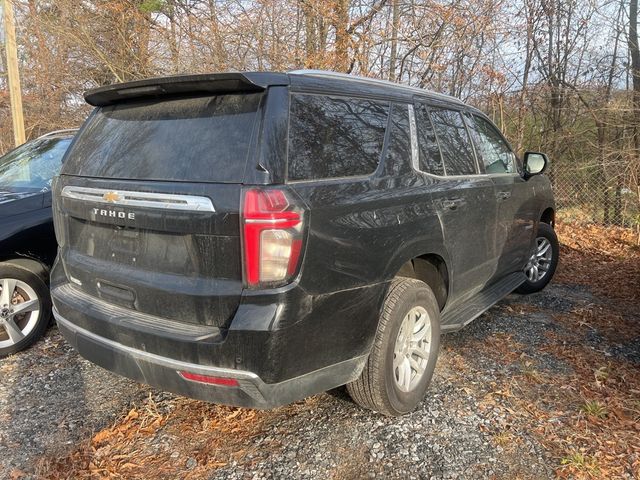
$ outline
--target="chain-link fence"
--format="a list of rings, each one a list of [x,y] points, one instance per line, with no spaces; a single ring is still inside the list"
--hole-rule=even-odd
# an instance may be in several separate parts
[[[585,166],[577,168],[569,166],[555,165],[549,173],[553,186],[559,217],[568,221],[584,223],[595,223],[608,226],[613,225],[636,229],[640,229],[640,186],[631,171],[624,172],[614,175],[607,176],[600,166]]]

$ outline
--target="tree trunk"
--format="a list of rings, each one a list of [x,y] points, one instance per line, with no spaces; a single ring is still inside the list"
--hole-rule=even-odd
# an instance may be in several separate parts
[[[633,91],[633,141],[634,149],[633,156],[636,163],[640,161],[640,141],[638,129],[640,124],[640,50],[638,40],[638,0],[630,0],[628,45],[631,59],[631,64]]]
[[[620,226],[624,226],[624,222],[622,210],[622,196],[623,180],[623,176],[619,174],[616,186],[615,194],[615,198],[613,218],[613,224]]]
[[[395,81],[396,79],[397,48],[398,38],[398,33],[400,17],[399,12],[399,0],[392,0],[392,21],[391,44],[389,66],[389,77],[388,77],[390,81]]]
[[[213,69],[219,71],[223,71],[227,69],[227,63],[226,52],[219,26],[218,12],[215,0],[209,0],[210,31],[213,38],[213,52],[212,59]]]
[[[151,75],[152,71],[149,52],[149,45],[151,30],[150,21],[151,23],[151,12],[140,12],[138,20],[134,25],[136,32],[136,55],[138,65],[136,71],[139,77],[143,78]]]
[[[621,28],[616,28],[616,33],[611,64],[608,75],[608,80],[603,101],[604,108],[601,114],[604,118],[596,119],[598,150],[598,157],[599,168],[602,178],[604,193],[604,205],[603,224],[610,225],[612,221],[610,212],[611,204],[609,190],[609,174],[607,166],[606,153],[607,135],[606,137],[608,120],[606,113],[611,96],[612,91],[618,51]],[[620,0],[616,23],[616,27],[619,25],[624,7],[624,0]]]
[[[335,36],[336,41],[335,46],[335,58],[334,67],[337,72],[347,72],[349,67],[349,57],[348,53],[350,36],[348,31],[349,15],[349,0],[335,0],[334,20]]]
[[[309,2],[309,0],[302,0],[301,4],[304,16],[305,30],[305,55],[304,64],[305,68],[311,68],[315,67],[315,59],[317,51],[317,33],[316,28],[317,24],[316,19],[317,16]]]
[[[176,12],[175,5],[173,1],[168,3],[168,7],[167,16],[169,20],[169,24],[170,28],[169,33],[169,47],[171,59],[172,67],[172,72],[177,74],[180,70],[179,62],[178,39],[177,41],[178,35],[176,21]]]
[[[522,85],[518,100],[517,135],[517,141],[516,150],[519,155],[523,154],[525,149],[524,143],[524,123],[526,108],[526,94],[528,90],[528,83],[531,67],[535,42],[533,33],[535,20],[532,7],[529,2],[525,2],[526,16],[526,21],[527,25],[526,30],[526,52],[522,80]]]
[[[603,202],[603,223],[608,226],[611,222],[610,211],[610,200],[608,179],[606,174],[605,163],[605,143],[606,137],[605,126],[602,121],[596,120],[599,168],[601,172],[603,184],[602,183],[604,201]]]

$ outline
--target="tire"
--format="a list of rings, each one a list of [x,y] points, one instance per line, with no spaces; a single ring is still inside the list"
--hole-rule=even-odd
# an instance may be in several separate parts
[[[7,262],[8,263],[0,263],[0,357],[15,353],[29,346],[42,336],[49,324],[51,316],[51,302],[49,290],[42,276],[30,269]],[[27,308],[19,306],[24,303],[28,303]],[[4,294],[11,289],[11,295]],[[16,312],[16,307],[24,309]]]
[[[551,225],[541,222],[538,226],[535,249],[528,260],[528,262],[524,269],[527,279],[521,286],[516,289],[516,293],[527,294],[541,291],[551,280],[556,270],[559,258],[559,243],[556,234]],[[538,275],[545,267],[544,274],[538,278],[530,272],[535,264]],[[541,252],[541,245],[545,245],[546,250]],[[543,258],[547,252],[550,252],[550,257]]]
[[[397,277],[392,282],[384,301],[373,346],[366,364],[359,378],[351,383],[347,384],[347,390],[353,400],[361,406],[386,415],[397,416],[414,410],[424,396],[431,380],[439,352],[440,336],[440,313],[437,301],[432,291],[425,283],[415,279]],[[419,377],[417,371],[410,370],[408,377],[400,372],[400,368],[406,368],[409,356],[424,369]],[[417,326],[419,335],[423,331],[420,327],[421,318],[431,328],[422,333],[424,340],[410,341],[420,337],[409,325]],[[422,356],[415,356],[410,352],[415,352],[423,347]],[[403,341],[410,329],[412,333],[409,340]],[[399,364],[394,366],[394,356]],[[408,322],[401,331],[401,327]]]

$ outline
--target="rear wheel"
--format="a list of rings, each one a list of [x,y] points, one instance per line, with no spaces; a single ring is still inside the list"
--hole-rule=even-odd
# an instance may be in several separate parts
[[[541,291],[551,280],[557,267],[559,255],[559,243],[555,232],[549,224],[544,223],[540,223],[538,227],[538,232],[535,244],[524,270],[527,280],[515,292],[526,294]]]
[[[412,411],[423,398],[431,380],[438,356],[440,336],[440,314],[437,301],[431,289],[422,281],[400,277],[393,280],[384,302],[373,347],[364,369],[357,380],[347,385],[347,390],[354,401],[362,406],[387,415],[399,415]]]
[[[1,263],[0,268],[0,357],[15,353],[29,346],[43,334],[49,324],[51,309],[51,305],[48,288],[41,276],[28,269],[8,263]]]

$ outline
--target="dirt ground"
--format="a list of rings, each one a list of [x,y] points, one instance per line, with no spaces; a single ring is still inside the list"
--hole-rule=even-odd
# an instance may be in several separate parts
[[[427,397],[415,413],[399,418],[388,418],[357,408],[340,388],[276,410],[261,411],[217,406],[164,393],[113,375],[79,358],[65,343],[55,328],[32,349],[0,361],[0,478],[190,478],[194,479],[325,478],[614,478],[640,479],[640,251],[632,231],[559,225],[562,263],[553,283],[543,292],[529,296],[511,295],[460,332],[444,336],[441,356]]]

